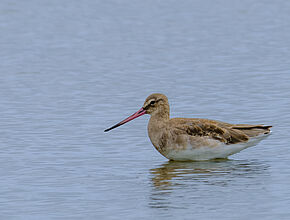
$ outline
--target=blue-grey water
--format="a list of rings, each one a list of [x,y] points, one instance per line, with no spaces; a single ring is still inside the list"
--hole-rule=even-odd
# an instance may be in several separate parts
[[[55,0],[1,0],[0,5],[0,206],[0,219],[212,219],[289,219],[290,213],[290,100],[290,2],[286,0],[245,1],[231,0],[210,1],[206,0],[181,1],[173,0],[162,1],[114,0],[99,1]],[[245,150],[225,161],[197,162],[170,162],[159,154],[150,143],[146,128],[149,116],[144,116],[106,134],[102,131],[140,108],[145,98],[154,91],[166,94],[170,101],[172,117],[197,117],[214,119],[234,123],[248,123],[273,125],[273,134],[256,146]]]

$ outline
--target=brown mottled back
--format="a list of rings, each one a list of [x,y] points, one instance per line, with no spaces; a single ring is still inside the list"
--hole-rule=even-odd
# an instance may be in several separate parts
[[[235,144],[240,142],[244,142],[248,141],[250,137],[257,136],[261,134],[266,134],[270,132],[269,128],[272,126],[254,125],[247,125],[231,124],[218,121],[203,119],[179,118],[174,118],[169,120],[169,125],[176,135],[183,134],[191,135],[192,136],[196,136],[209,137],[213,139],[218,140],[227,144]]]

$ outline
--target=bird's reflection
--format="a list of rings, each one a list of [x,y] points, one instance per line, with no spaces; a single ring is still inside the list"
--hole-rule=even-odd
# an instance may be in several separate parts
[[[157,167],[150,170],[151,174],[153,174],[152,181],[155,189],[164,190],[169,190],[174,188],[174,186],[179,186],[183,184],[187,184],[189,180],[193,182],[217,185],[221,186],[225,186],[235,179],[232,179],[235,177],[240,177],[251,178],[267,169],[267,166],[261,163],[255,161],[239,160],[232,160],[224,159],[222,160],[207,161],[197,162],[185,162],[169,161]]]
[[[255,185],[260,184],[268,174],[267,169],[269,168],[265,163],[251,160],[227,160],[221,160],[198,162],[179,162],[169,161],[157,167],[150,170],[152,183],[152,189],[150,197],[149,207],[161,209],[166,211],[172,208],[177,209],[183,209],[188,206],[192,206],[192,202],[204,201],[205,198],[210,198],[213,196],[220,196],[220,193],[226,192],[229,190],[238,190]]]

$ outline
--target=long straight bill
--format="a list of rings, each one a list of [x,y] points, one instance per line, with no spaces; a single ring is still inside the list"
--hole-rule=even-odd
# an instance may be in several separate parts
[[[132,120],[145,114],[146,112],[146,110],[142,108],[139,110],[138,111],[127,118],[113,126],[103,131],[106,132],[107,132],[126,123]]]

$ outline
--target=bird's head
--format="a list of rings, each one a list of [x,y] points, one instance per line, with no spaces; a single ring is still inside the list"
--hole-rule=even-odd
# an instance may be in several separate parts
[[[105,132],[106,132],[126,123],[132,120],[145,114],[149,114],[152,116],[158,116],[162,118],[169,118],[169,106],[167,97],[165,95],[158,93],[154,93],[147,97],[144,103],[142,108],[135,113],[130,116],[122,121],[111,127],[105,130]]]

